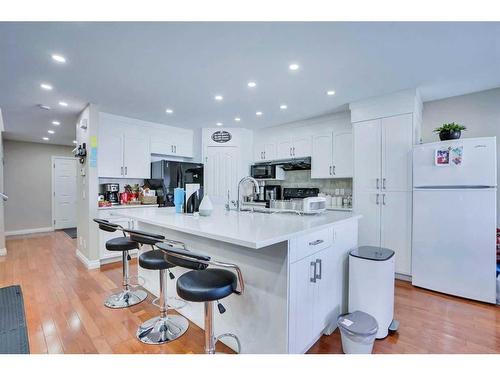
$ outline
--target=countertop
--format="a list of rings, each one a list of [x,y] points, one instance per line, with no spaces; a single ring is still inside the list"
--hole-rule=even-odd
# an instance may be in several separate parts
[[[301,215],[286,213],[277,213],[273,214],[232,211],[228,212],[221,206],[216,206],[211,216],[205,217],[196,215],[176,214],[175,209],[170,207],[152,208],[146,210],[124,209],[112,214],[121,217],[129,218],[144,223],[199,236],[255,249],[261,248],[288,240],[294,237],[331,226],[336,223],[360,218],[361,216],[349,212],[329,211],[316,215]]]
[[[139,205],[117,205],[106,207],[98,207],[98,210],[104,210],[121,209],[125,209],[144,208],[158,208],[158,204],[141,204]]]

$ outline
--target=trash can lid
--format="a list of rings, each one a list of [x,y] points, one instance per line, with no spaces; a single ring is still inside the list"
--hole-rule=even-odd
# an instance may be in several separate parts
[[[395,253],[394,251],[386,248],[373,246],[361,246],[350,251],[349,255],[359,258],[366,259],[376,261],[385,261],[391,258]]]
[[[374,317],[364,312],[360,311],[356,311],[345,315],[338,316],[337,324],[344,329],[354,334],[362,336],[368,336],[376,334],[378,330],[378,323]]]

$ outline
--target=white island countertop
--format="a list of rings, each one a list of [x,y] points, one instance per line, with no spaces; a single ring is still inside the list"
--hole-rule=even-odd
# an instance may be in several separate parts
[[[122,209],[112,215],[124,217],[144,223],[185,233],[256,249],[261,248],[281,242],[290,240],[291,238],[331,226],[336,223],[360,218],[360,216],[349,212],[329,211],[315,215],[301,215],[286,213],[277,213],[273,214],[231,211],[227,212],[222,206],[216,206],[211,216],[206,217],[175,213],[174,208],[150,208],[142,210],[138,209]]]

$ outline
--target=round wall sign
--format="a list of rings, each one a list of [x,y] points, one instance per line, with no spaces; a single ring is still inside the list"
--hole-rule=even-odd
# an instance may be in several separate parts
[[[217,131],[212,134],[212,139],[214,142],[221,143],[225,143],[231,140],[232,139],[232,135],[229,132],[225,131]]]

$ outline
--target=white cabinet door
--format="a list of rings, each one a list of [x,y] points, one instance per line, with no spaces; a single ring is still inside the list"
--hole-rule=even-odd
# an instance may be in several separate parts
[[[240,161],[240,154],[237,147],[230,147],[208,146],[206,149],[205,158],[204,175],[206,192],[214,202],[221,203],[226,202],[228,190],[232,200],[236,200],[238,180],[238,173]]]
[[[411,227],[412,207],[411,192],[382,192],[381,199],[382,208],[381,213],[381,246],[395,251],[396,261],[395,268],[397,273],[407,275],[411,275]]]
[[[99,177],[123,177],[123,138],[122,133],[113,129],[103,129],[100,133],[98,160],[98,171]]]
[[[354,211],[362,216],[359,221],[359,226],[358,241],[360,246],[368,245],[375,246],[380,246],[381,216],[381,200],[380,193],[377,192],[355,191],[354,202]]]
[[[149,138],[145,136],[124,134],[123,142],[124,146],[123,150],[124,160],[124,176],[128,178],[144,178],[149,179],[151,176],[151,159]]]
[[[106,242],[111,239],[117,237],[121,235],[121,233],[115,232],[106,232],[99,229],[99,249],[100,259],[115,258],[119,257],[120,261],[122,253],[115,251],[108,251],[105,246]],[[130,221],[127,219],[122,219],[114,217],[109,220],[114,223],[122,226],[125,228],[130,228]]]
[[[275,160],[276,158],[276,143],[270,142],[266,142],[264,145],[263,152],[264,150],[264,160],[270,161],[271,160]]]
[[[264,160],[264,149],[263,145],[259,144],[254,146],[254,161],[257,162]]]
[[[193,145],[192,138],[187,137],[185,136],[180,137],[182,138],[177,139],[175,143],[173,144],[174,154],[175,156],[192,158],[193,156]]]
[[[341,297],[339,294],[339,290],[336,279],[337,275],[335,257],[333,245],[315,254],[313,259],[316,263],[316,281],[315,296],[314,300],[315,304],[314,313],[314,333],[323,332],[331,333],[329,328],[335,326],[337,318],[340,313],[340,307]]]
[[[332,178],[332,161],[333,157],[332,142],[332,133],[326,134],[313,136],[313,142],[311,162],[311,178]]]
[[[354,147],[354,188],[359,191],[370,191],[377,190],[378,185],[380,188],[381,170],[381,124],[380,120],[367,121],[360,122],[353,125]]]
[[[333,156],[332,154],[333,164],[332,171],[333,177],[343,178],[346,177],[353,177],[353,137],[352,132],[333,133]],[[312,151],[315,152],[315,146]]]
[[[412,118],[412,114],[406,114],[382,119],[382,178],[381,185],[384,190],[393,191],[406,191],[411,190],[412,186],[411,180],[412,162]]]
[[[292,143],[290,139],[285,139],[287,140],[282,140],[278,141],[277,146],[277,159],[288,159],[292,158]]]
[[[306,136],[304,137],[296,138],[292,139],[292,157],[297,158],[303,157],[307,157],[311,156],[311,149],[312,147],[311,142],[311,138],[310,136]]]
[[[314,314],[315,294],[316,284],[310,279],[314,279],[314,274],[315,256],[312,255],[290,265],[290,274],[289,278],[290,296],[289,314],[290,318],[289,323],[289,353],[303,353],[314,340],[316,333],[314,329]]]

